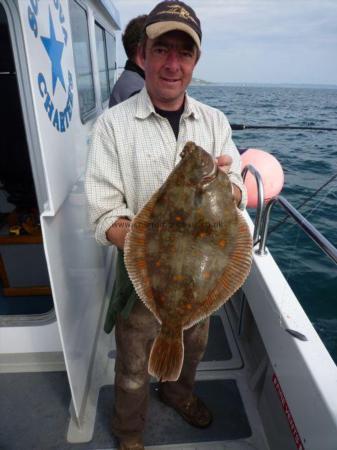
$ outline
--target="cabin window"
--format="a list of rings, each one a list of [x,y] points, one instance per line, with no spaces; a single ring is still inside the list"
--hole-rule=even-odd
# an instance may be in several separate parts
[[[102,103],[108,100],[109,96],[109,87],[108,66],[106,46],[105,31],[101,26],[96,23],[95,25],[96,35],[97,57],[98,61],[99,73],[101,92]]]
[[[108,69],[108,74],[109,82],[110,94],[112,90],[114,85],[115,80],[116,64],[116,54],[115,37],[110,34],[111,33],[106,32],[106,45],[107,49]]]
[[[80,114],[83,121],[91,111],[95,109],[95,98],[93,74],[90,52],[89,35],[87,18],[87,14],[84,8],[79,5],[75,0],[72,0],[69,5],[72,33],[74,55],[79,98]]]

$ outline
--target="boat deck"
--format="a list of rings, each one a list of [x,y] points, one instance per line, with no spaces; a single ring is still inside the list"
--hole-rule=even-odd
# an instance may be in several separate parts
[[[71,418],[71,397],[66,372],[42,372],[4,373],[0,374],[1,401],[0,406],[1,425],[0,432],[0,450],[102,450],[115,449],[117,443],[111,432],[110,424],[114,395],[113,385],[114,351],[111,347],[111,337],[101,333],[96,358],[101,359],[101,363],[96,359],[88,400],[81,429]],[[209,344],[198,371],[196,391],[213,412],[214,420],[209,428],[202,430],[190,426],[173,410],[160,402],[156,397],[157,383],[151,383],[150,405],[146,430],[144,438],[146,449],[209,449],[216,450],[225,449],[242,450],[249,449],[268,450],[253,393],[248,386],[245,367],[225,309],[218,314],[212,317]]]

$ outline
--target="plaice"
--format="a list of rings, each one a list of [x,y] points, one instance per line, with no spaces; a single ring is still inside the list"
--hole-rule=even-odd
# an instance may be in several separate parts
[[[127,236],[124,250],[126,267],[137,294],[161,324],[161,329],[152,346],[149,361],[149,373],[162,381],[174,381],[178,379],[182,368],[184,352],[183,345],[183,331],[208,316],[226,302],[244,282],[250,270],[252,255],[252,240],[248,226],[240,210],[236,207],[229,178],[225,173],[218,169],[211,155],[193,143],[188,141],[181,154],[181,160],[165,182],[136,216],[132,222],[130,231]]]

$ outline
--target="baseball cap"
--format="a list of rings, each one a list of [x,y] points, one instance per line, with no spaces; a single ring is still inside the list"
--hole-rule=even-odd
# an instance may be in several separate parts
[[[159,36],[169,31],[178,30],[185,32],[192,38],[199,49],[201,48],[201,42],[202,34],[200,24],[200,22],[193,9],[184,3],[180,1],[171,0],[171,1],[166,0],[157,4],[153,10],[149,14],[145,22],[144,26],[147,36],[151,39],[155,39]]]

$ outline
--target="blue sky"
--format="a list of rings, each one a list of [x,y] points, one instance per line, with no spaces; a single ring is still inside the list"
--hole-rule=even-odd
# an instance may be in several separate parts
[[[327,84],[337,85],[337,0],[192,0],[187,2],[195,10],[201,21],[203,30],[202,55],[194,73],[195,77],[215,82],[294,83]],[[148,13],[158,2],[151,0],[112,0],[120,13],[123,29],[130,19],[140,14]],[[126,58],[120,40],[122,36],[118,32],[118,65],[123,65]]]

